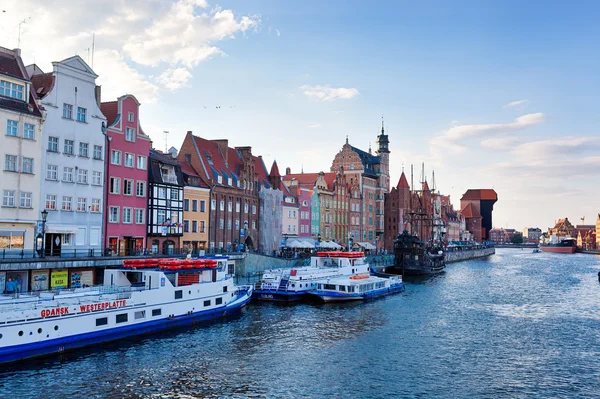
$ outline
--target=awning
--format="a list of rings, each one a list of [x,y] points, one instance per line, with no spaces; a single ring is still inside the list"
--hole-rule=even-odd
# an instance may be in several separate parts
[[[286,243],[286,247],[291,248],[307,249],[311,249],[315,248],[314,244],[311,243],[304,240],[294,239],[288,239]]]
[[[343,247],[332,241],[321,241],[318,246],[320,248],[339,249]]]
[[[368,242],[358,242],[357,244],[365,249],[370,250],[376,249],[376,247],[370,243]]]
[[[76,234],[77,232],[77,227],[75,226],[70,225],[52,224],[46,224],[45,228],[45,232],[47,233],[62,234]]]

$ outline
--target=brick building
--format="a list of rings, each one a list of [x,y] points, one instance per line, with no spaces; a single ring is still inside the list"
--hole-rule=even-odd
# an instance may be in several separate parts
[[[461,214],[465,217],[466,229],[471,232],[475,241],[480,242],[489,239],[489,231],[493,228],[492,217],[493,206],[497,201],[498,198],[496,192],[492,189],[469,189],[463,195],[461,199]]]
[[[250,147],[229,147],[227,139],[209,140],[194,135],[189,130],[178,154],[178,161],[189,163],[200,176],[211,188],[209,235],[209,248],[221,250],[232,249],[241,243],[250,248],[258,248],[259,194],[261,187],[270,188],[267,171],[261,157],[254,156]]]

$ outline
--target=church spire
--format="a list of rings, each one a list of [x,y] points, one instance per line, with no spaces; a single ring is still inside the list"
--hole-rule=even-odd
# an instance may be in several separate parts
[[[348,135],[346,135],[346,144],[349,144],[348,137]]]
[[[384,135],[385,134],[384,127],[384,117],[382,114],[382,124],[381,131],[381,135]]]

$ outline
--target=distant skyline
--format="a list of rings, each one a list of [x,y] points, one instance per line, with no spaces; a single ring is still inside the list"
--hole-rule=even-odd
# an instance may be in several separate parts
[[[567,217],[576,225],[584,215],[586,224],[594,224],[600,208],[598,180],[600,173],[599,95],[599,4],[595,2],[555,2],[405,1],[375,2],[306,0],[301,2],[178,0],[114,0],[79,2],[21,0],[0,5],[1,47],[16,48],[21,20],[20,46],[25,64],[36,63],[46,72],[52,71],[51,63],[78,54],[92,66],[92,35],[96,37],[93,68],[99,76],[104,102],[129,92],[141,101],[141,121],[144,131],[151,136],[157,149],[165,149],[163,131],[169,131],[168,146],[179,148],[188,129],[208,139],[228,138],[231,146],[251,145],[254,154],[263,156],[268,171],[274,158],[283,173],[288,165],[294,173],[329,171],[334,157],[348,138],[351,145],[374,152],[383,114],[390,141],[391,181],[397,184],[403,165],[408,174],[413,163],[417,182],[422,161],[429,179],[434,168],[437,186],[459,209],[461,195],[469,188],[495,188],[499,198],[493,216],[495,228],[551,227],[557,219]]]

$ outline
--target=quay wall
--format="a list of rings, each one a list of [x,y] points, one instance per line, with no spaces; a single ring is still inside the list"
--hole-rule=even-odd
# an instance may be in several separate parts
[[[480,258],[488,256],[495,254],[495,247],[485,248],[471,249],[459,251],[455,251],[446,253],[446,263],[451,263],[469,260]]]

